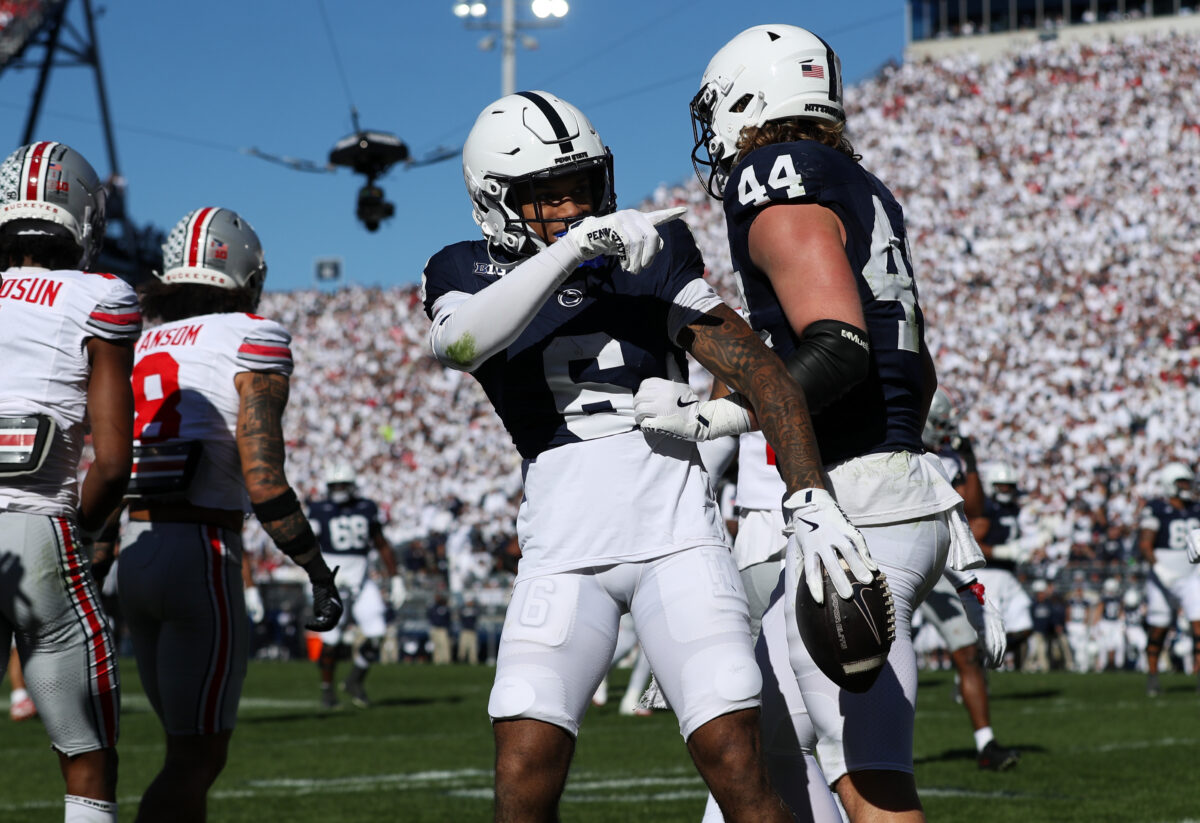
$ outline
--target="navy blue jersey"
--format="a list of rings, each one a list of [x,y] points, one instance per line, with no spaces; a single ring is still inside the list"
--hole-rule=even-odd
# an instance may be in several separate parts
[[[1101,618],[1110,621],[1117,621],[1121,619],[1123,613],[1122,598],[1119,596],[1106,595],[1101,598]]]
[[[686,284],[703,276],[703,260],[687,225],[677,220],[657,227],[665,245],[649,266],[636,276],[622,270],[610,258],[597,258],[599,265],[582,265],[561,285],[512,344],[473,370],[523,458],[532,459],[549,448],[634,430],[632,395],[645,378],[688,374],[683,350],[668,339],[668,313],[672,300]],[[430,258],[424,273],[425,311],[433,319],[435,302],[448,292],[477,293],[503,275],[490,258],[485,240],[451,244]]]
[[[767,275],[749,259],[749,230],[758,213],[776,203],[817,203],[836,212],[847,233],[845,250],[857,283],[871,349],[870,371],[863,381],[812,418],[823,462],[828,463],[863,454],[893,451],[923,452],[924,399],[931,393],[922,364],[924,320],[917,299],[902,210],[888,189],[855,161],[836,150],[808,140],[757,148],[734,169],[725,190],[724,202],[732,258],[753,329],[769,333],[769,344],[786,360],[800,339],[790,326]]]
[[[1139,524],[1142,529],[1155,531],[1153,548],[1186,551],[1186,538],[1189,531],[1200,527],[1200,506],[1195,503],[1186,503],[1182,509],[1177,508],[1166,499],[1148,500],[1142,511]]]
[[[1019,514],[1020,506],[1018,502],[1003,503],[991,498],[985,498],[982,516],[988,518],[989,522],[988,530],[981,542],[991,546],[1000,545],[1020,538]],[[1015,561],[988,558],[987,568],[1013,570],[1017,567]]]
[[[372,547],[370,536],[372,525],[379,523],[378,507],[373,501],[357,498],[341,505],[329,499],[314,501],[309,504],[309,517],[318,536],[322,553],[326,555],[354,555],[366,557]]]

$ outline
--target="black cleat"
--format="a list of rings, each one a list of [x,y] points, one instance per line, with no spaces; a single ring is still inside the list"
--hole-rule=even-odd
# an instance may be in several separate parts
[[[1004,771],[1016,766],[1020,758],[1020,752],[1015,749],[1003,747],[994,740],[991,740],[978,755],[978,765],[981,770]]]
[[[339,702],[335,692],[332,686],[322,685],[321,690],[321,707],[325,710],[334,710],[339,708]]]
[[[342,689],[347,695],[355,706],[362,708],[368,708],[371,704],[361,680],[361,678],[355,678],[353,675],[345,680],[342,684]]]
[[[1158,675],[1157,673],[1148,675],[1146,687],[1146,693],[1148,697],[1155,698],[1161,696],[1161,688]]]

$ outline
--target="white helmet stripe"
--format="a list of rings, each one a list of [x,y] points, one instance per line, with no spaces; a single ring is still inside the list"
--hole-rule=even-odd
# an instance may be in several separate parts
[[[187,233],[187,265],[193,267],[204,266],[203,253],[204,246],[203,242],[209,226],[218,209],[211,207],[205,207],[196,213]]]
[[[526,91],[522,91],[515,94],[533,102],[548,121],[556,136],[560,141],[560,150],[563,155],[570,153],[574,150],[572,141],[566,138],[570,136],[565,123],[560,115],[546,99],[535,93]]]
[[[47,141],[35,144],[27,153],[23,170],[23,178],[25,185],[25,200],[39,201],[44,199],[46,179],[45,166],[49,158],[48,156],[58,143]]]

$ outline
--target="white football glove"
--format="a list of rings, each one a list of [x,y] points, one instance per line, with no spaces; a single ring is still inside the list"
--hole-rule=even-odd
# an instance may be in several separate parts
[[[1200,527],[1187,532],[1186,545],[1187,557],[1190,563],[1195,564],[1200,563]]]
[[[399,610],[403,605],[407,598],[407,591],[403,579],[399,574],[391,578],[390,591],[390,603],[394,609]]]
[[[569,241],[577,250],[584,261],[603,255],[616,257],[622,269],[632,274],[638,274],[650,264],[663,245],[661,237],[655,227],[678,217],[686,212],[686,206],[644,213],[634,209],[628,209],[601,216],[588,216],[572,226],[558,242]]]
[[[252,622],[256,624],[261,623],[265,616],[265,607],[259,591],[256,587],[249,587],[244,590],[244,596],[247,615]]]
[[[640,384],[634,398],[635,420],[643,430],[666,434],[683,439],[700,442],[749,431],[751,427],[749,414],[743,406],[727,398],[710,401],[700,402],[687,384],[660,378],[648,378]]]
[[[806,581],[814,600],[818,603],[824,602],[821,566],[825,567],[838,594],[843,598],[851,597],[853,590],[845,568],[839,560],[844,560],[849,570],[860,583],[871,584],[878,567],[870,556],[864,537],[847,519],[845,515],[829,493],[823,489],[811,488],[794,493],[783,503],[786,525],[784,532],[789,535],[789,552],[794,542],[801,554]]]
[[[983,665],[988,668],[997,669],[1003,665],[1006,652],[1006,631],[1002,617],[994,603],[986,598],[983,584],[976,582],[957,591],[963,604],[968,619],[978,636]]]

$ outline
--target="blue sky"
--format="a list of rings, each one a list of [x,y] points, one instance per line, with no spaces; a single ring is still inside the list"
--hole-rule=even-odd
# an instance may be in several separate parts
[[[459,147],[479,111],[501,94],[500,53],[477,48],[485,32],[469,30],[451,13],[451,0],[324,0],[330,26],[327,32],[317,0],[209,0],[199,5],[160,0],[126,0],[109,4],[96,22],[120,169],[128,182],[128,206],[133,219],[167,228],[192,208],[211,204],[233,208],[256,226],[269,264],[268,291],[312,287],[315,259],[339,256],[349,283],[392,285],[418,282],[425,259],[446,244],[477,237],[457,158],[434,165],[393,170],[381,183],[397,215],[369,234],[353,215],[361,178],[344,169],[334,174],[303,173],[247,155],[243,148],[324,163],[334,142],[351,132],[350,102],[357,106],[362,127],[395,133],[421,158],[440,146]],[[632,207],[662,183],[678,183],[690,177],[691,132],[687,107],[709,58],[726,40],[751,25],[775,21],[803,25],[824,36],[839,53],[849,83],[867,77],[904,50],[904,7],[901,0],[858,0],[833,3],[804,0],[571,0],[571,11],[559,27],[530,32],[540,48],[517,53],[517,87],[549,90],[584,109],[614,153],[619,204]],[[62,67],[53,71],[35,138],[64,141],[85,154],[103,177],[109,172],[92,74],[83,68]],[[0,121],[7,154],[21,138],[37,72],[9,68],[0,75]],[[527,0],[518,0],[520,20],[531,20]],[[499,0],[492,0],[492,20],[499,20]],[[68,16],[82,20],[74,2]]]

